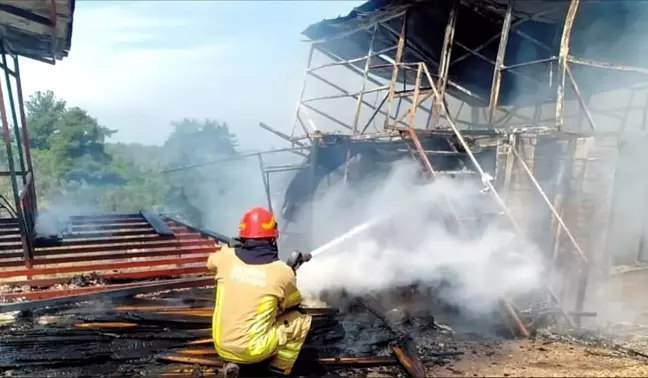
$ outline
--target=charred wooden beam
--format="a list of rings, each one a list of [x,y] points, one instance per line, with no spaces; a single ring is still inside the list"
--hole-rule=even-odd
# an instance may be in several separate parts
[[[216,367],[220,367],[224,366],[224,361],[218,357],[207,358],[183,355],[164,355],[157,358],[162,361],[171,362],[182,363],[196,365],[212,366]]]
[[[411,376],[416,378],[433,377],[430,373],[426,374],[425,368],[422,361],[417,352],[416,346],[410,337],[405,337],[397,344],[392,346],[392,350],[398,360]]]
[[[409,374],[416,378],[430,376],[429,374],[426,375],[425,369],[419,355],[415,344],[411,337],[386,317],[375,299],[371,296],[366,296],[357,299],[366,309],[380,320],[393,332],[400,335],[399,341],[392,346],[392,350],[399,361]]]

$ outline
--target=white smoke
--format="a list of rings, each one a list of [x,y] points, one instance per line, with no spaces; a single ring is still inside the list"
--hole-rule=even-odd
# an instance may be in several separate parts
[[[357,295],[416,283],[431,284],[452,277],[453,289],[446,300],[476,312],[487,311],[503,296],[516,296],[538,288],[543,269],[537,249],[527,242],[521,241],[509,229],[506,222],[491,222],[483,231],[469,237],[460,237],[448,231],[439,212],[447,212],[446,198],[450,199],[455,209],[464,217],[493,210],[490,194],[480,193],[480,186],[448,179],[439,179],[430,184],[417,186],[412,181],[414,167],[409,163],[399,163],[384,182],[372,182],[369,188],[350,190],[341,185],[330,190],[315,203],[317,231],[329,236],[342,234],[356,224],[388,214],[395,214],[386,221],[316,256],[299,270],[298,283],[301,291],[314,296],[323,291],[344,289]],[[352,198],[354,202],[336,206],[343,197]],[[470,229],[475,230],[469,223],[463,223]]]

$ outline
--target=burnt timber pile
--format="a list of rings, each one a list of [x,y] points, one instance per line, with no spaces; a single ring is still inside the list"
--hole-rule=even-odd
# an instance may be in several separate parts
[[[223,364],[213,349],[210,326],[214,302],[213,287],[150,293],[123,292],[118,296],[78,297],[76,302],[71,298],[54,306],[40,307],[6,316],[2,339],[2,356],[0,360],[0,370],[12,376],[31,376],[35,374],[53,376],[141,375],[146,376],[194,376],[198,372],[204,376],[215,375]],[[448,364],[463,353],[457,345],[452,345],[451,333],[435,326],[433,318],[410,327],[412,331],[418,329],[438,341],[416,348],[414,341],[394,329],[394,323],[359,308],[365,305],[377,314],[385,310],[373,303],[368,305],[363,301],[348,308],[345,315],[333,308],[301,308],[314,317],[314,335],[303,351],[308,356],[299,373],[310,376],[320,376],[328,372],[343,374],[351,367],[367,372],[380,368],[386,375],[403,375],[402,371],[408,371],[415,376],[425,376],[425,366]],[[249,372],[250,376],[259,376],[263,371]],[[418,352],[424,352],[426,357],[420,357]]]

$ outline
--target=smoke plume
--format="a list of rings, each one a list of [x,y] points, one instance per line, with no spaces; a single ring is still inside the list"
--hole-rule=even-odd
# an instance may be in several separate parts
[[[439,179],[430,184],[416,185],[413,181],[415,167],[410,163],[397,163],[384,182],[373,182],[362,188],[350,189],[341,184],[331,189],[315,203],[316,225],[317,233],[329,236],[342,234],[358,223],[390,214],[388,219],[328,251],[317,255],[300,269],[298,279],[299,289],[314,296],[323,291],[344,289],[354,294],[360,294],[413,284],[431,284],[450,279],[453,288],[451,292],[445,292],[446,301],[478,313],[488,311],[504,295],[514,296],[534,290],[539,286],[543,266],[539,262],[537,249],[527,242],[522,242],[506,227],[505,222],[491,222],[477,234],[465,237],[449,231],[443,220],[448,214],[445,198],[449,199],[461,216],[492,211],[490,194],[481,193],[478,185],[447,179]],[[340,200],[344,198],[353,199],[352,203]]]

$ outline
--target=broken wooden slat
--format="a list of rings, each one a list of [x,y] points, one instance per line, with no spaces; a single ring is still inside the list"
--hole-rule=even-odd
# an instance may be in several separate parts
[[[212,338],[209,338],[205,339],[201,339],[188,342],[187,345],[198,345],[213,344],[213,340]]]
[[[397,358],[410,375],[416,378],[421,378],[429,376],[426,372],[422,362],[417,353],[412,340],[408,338],[401,343],[393,346],[392,349]]]
[[[218,355],[215,349],[213,348],[196,348],[194,349],[183,349],[178,351],[179,354],[184,355],[188,355],[207,356],[216,356]]]
[[[190,364],[194,364],[208,366],[221,367],[224,365],[224,361],[218,357],[214,358],[208,358],[194,357],[183,355],[166,355],[162,356],[159,356],[158,359],[163,361],[183,363]]]
[[[135,323],[119,322],[100,322],[96,323],[78,323],[74,324],[75,327],[80,328],[127,328],[136,327],[139,325]]]
[[[155,312],[155,314],[164,315],[179,315],[188,316],[203,317],[207,317],[211,318],[213,315],[213,309],[200,309],[191,309],[181,310],[182,309],[175,310],[169,310],[165,311]]]

